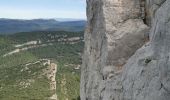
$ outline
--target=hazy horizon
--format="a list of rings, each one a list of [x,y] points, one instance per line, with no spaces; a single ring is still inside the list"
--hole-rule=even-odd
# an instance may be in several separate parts
[[[15,20],[34,20],[38,19],[36,20],[40,19],[44,20],[42,19],[47,20],[53,19],[56,20],[86,20],[88,19],[78,18],[1,18],[0,16],[0,19],[4,19]]]
[[[86,0],[13,0],[9,1],[5,0],[1,0],[0,3],[0,18],[11,19],[48,19],[80,19],[85,20],[86,18]]]

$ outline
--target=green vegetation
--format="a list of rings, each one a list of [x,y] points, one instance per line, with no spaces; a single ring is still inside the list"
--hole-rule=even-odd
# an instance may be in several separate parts
[[[19,43],[23,43],[34,40],[41,40],[43,42],[47,42],[49,40],[56,39],[54,40],[60,39],[66,36],[69,37],[75,37],[77,36],[83,38],[83,34],[82,33],[84,32],[73,32],[57,31],[58,32],[52,31],[48,32],[40,31],[39,32],[37,31],[35,32],[24,32],[18,33],[11,35],[8,36],[9,39],[13,41],[13,43],[17,44]]]
[[[54,91],[51,91],[49,87],[49,81],[44,74],[43,70],[47,68],[47,66],[45,66],[41,63],[34,64],[27,66],[25,66],[29,63],[33,63],[41,59],[49,59],[58,65],[58,70],[56,74],[56,78],[57,86],[56,93],[59,99],[60,100],[64,100],[68,97],[68,100],[80,100],[79,95],[80,73],[80,69],[74,69],[81,64],[81,55],[83,48],[84,44],[82,40],[83,38],[83,32],[76,32],[78,33],[59,31],[61,32],[44,32],[18,33],[13,35],[7,36],[0,36],[0,100],[48,100],[48,98],[54,94]],[[41,44],[36,44],[37,47],[31,48],[27,50],[16,53],[3,57],[3,55],[7,53],[16,49],[15,45],[20,44],[31,41],[38,41],[41,40]],[[60,39],[70,38],[72,37],[80,37],[80,40],[76,40],[76,42],[72,43],[69,41],[57,41]],[[43,46],[39,46],[42,44],[47,44],[47,45]],[[47,43],[52,43],[52,45],[48,45]],[[52,39],[54,41],[48,41]],[[23,46],[24,48],[28,46]],[[18,48],[20,49],[23,47]]]
[[[12,40],[11,42],[10,39],[5,36],[1,36],[0,34],[0,55],[1,55],[13,49],[14,49],[11,44]]]
[[[0,96],[1,100],[24,100],[37,99],[45,100],[44,98],[48,97],[50,95],[49,84],[48,80],[42,76],[43,77],[38,78],[39,73],[41,73],[41,69],[45,69],[41,66],[43,65],[35,65],[29,66],[29,70],[24,71],[23,69],[27,67],[23,64],[29,62],[36,60],[35,56],[34,56],[27,52],[24,53],[14,54],[16,55],[12,56],[0,58]],[[28,83],[29,85],[29,81],[27,80],[33,80],[28,87],[29,88],[22,88]]]
[[[145,60],[145,64],[147,64],[151,62],[152,61],[151,58],[146,58]]]

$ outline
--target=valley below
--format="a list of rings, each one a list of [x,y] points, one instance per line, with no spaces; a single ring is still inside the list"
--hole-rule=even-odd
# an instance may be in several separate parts
[[[18,33],[10,35],[1,35],[0,38],[0,96],[1,100],[80,100],[79,93],[80,85],[79,87],[80,81],[80,66],[82,62],[81,58],[84,46],[84,41],[83,32],[72,32],[58,31],[54,31],[46,32],[42,31],[40,32],[26,32]]]

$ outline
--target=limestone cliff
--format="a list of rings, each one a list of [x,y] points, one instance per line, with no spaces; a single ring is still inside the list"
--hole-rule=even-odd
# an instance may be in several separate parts
[[[81,100],[169,100],[170,96],[170,63],[169,59],[170,49],[170,0],[87,0],[87,16],[88,20],[85,35],[85,47],[83,59],[83,63],[81,71]]]

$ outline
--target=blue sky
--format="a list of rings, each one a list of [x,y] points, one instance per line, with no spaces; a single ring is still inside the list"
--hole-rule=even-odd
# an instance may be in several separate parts
[[[69,18],[82,19],[86,19],[86,10],[85,12],[86,6],[86,0],[0,0],[0,18],[4,18],[21,19],[28,19],[45,18]]]

